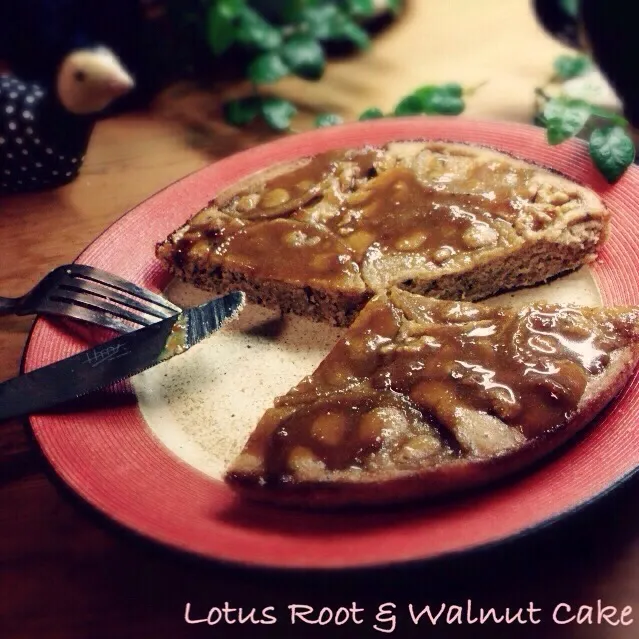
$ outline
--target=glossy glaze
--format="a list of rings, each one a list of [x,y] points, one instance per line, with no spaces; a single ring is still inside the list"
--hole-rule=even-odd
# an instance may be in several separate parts
[[[439,301],[400,294],[398,305],[381,298],[371,301],[355,324],[314,373],[276,403],[276,407],[267,413],[248,445],[247,451],[264,460],[265,481],[290,481],[314,472],[425,468],[453,459],[494,456],[513,450],[564,425],[575,414],[588,382],[608,366],[611,352],[630,343],[636,330],[636,313],[539,304],[521,310]]]

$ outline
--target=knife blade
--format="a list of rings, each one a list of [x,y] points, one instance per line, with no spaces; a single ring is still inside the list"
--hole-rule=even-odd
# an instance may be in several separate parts
[[[242,292],[233,292],[194,308],[184,310],[171,317],[121,336],[67,358],[16,377],[0,384],[0,420],[45,410],[132,376],[184,352],[217,330],[226,322],[236,317],[244,305],[245,297]]]

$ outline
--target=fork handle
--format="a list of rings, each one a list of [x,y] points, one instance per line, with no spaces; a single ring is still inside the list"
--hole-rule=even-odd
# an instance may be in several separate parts
[[[10,298],[0,297],[0,316],[12,314],[16,314],[21,308],[22,304],[22,298]]]

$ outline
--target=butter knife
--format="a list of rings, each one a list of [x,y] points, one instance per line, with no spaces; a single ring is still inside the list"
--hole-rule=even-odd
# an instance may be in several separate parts
[[[200,306],[182,311],[169,318],[139,329],[67,358],[16,377],[0,384],[0,420],[39,412],[128,378],[184,352],[219,329],[224,323],[237,316],[244,304],[245,298],[242,292],[233,292],[223,297],[208,302]]]

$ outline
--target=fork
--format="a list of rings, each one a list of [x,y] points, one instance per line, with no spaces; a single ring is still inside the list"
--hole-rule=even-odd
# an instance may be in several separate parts
[[[179,313],[181,309],[162,297],[110,273],[92,267],[79,264],[71,264],[57,267],[47,275],[29,292],[22,297],[14,298],[0,297],[0,316],[9,314],[24,315],[39,313],[65,316],[106,327],[122,333],[130,332],[142,326],[146,326]]]

